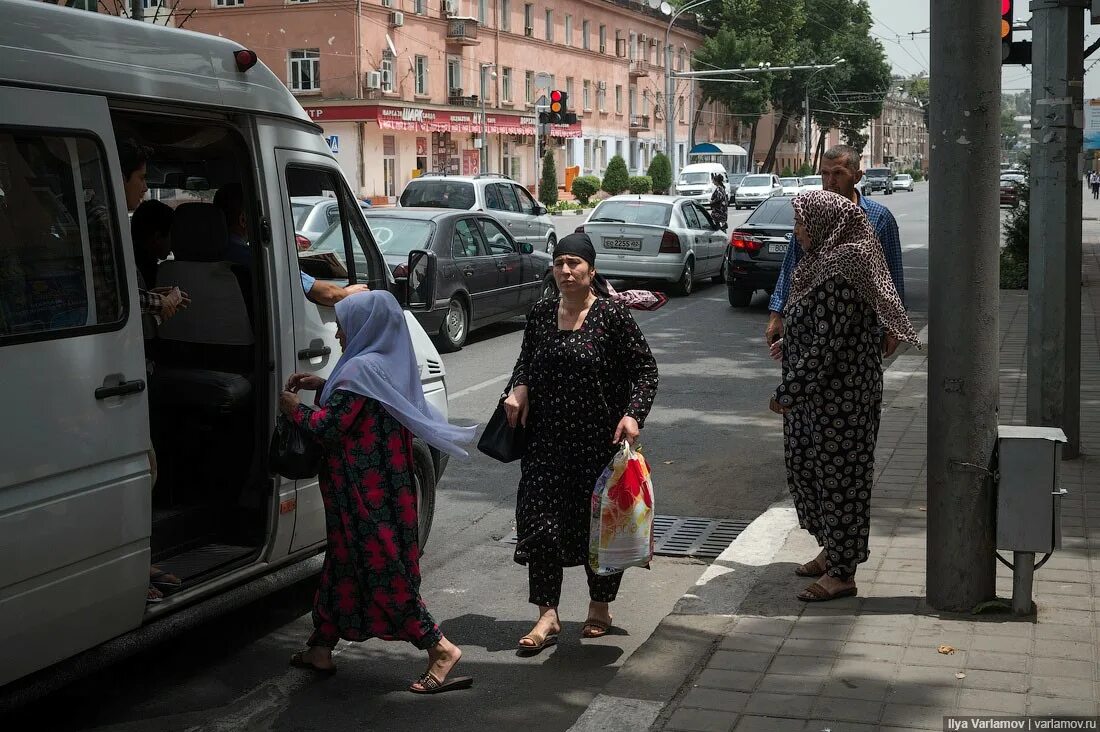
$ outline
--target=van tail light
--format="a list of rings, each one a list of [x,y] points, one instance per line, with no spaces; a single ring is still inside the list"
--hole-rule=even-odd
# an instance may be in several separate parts
[[[295,240],[298,250],[303,251],[310,249],[312,245],[311,240],[304,236],[300,234],[295,234]]]
[[[576,226],[575,233],[582,234],[580,233],[585,233],[585,229],[584,225],[581,225],[577,227]]]
[[[681,245],[679,237],[673,232],[666,230],[663,235],[658,253],[681,253]]]
[[[252,68],[258,61],[258,57],[256,53],[250,50],[244,49],[235,52],[234,56],[237,67],[239,71],[244,72]]]
[[[408,278],[409,271],[407,263],[402,263],[396,266],[393,273],[394,279],[404,279]]]
[[[763,242],[758,238],[738,232],[734,232],[731,236],[730,244],[733,249],[743,251],[751,255],[759,254],[763,246]]]

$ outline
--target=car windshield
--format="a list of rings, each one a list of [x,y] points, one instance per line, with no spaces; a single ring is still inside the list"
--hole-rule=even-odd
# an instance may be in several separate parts
[[[804,178],[803,179],[803,185],[807,186],[814,185],[822,185],[822,176],[809,176]]]
[[[777,226],[790,226],[793,230],[794,222],[794,212],[791,197],[772,197],[758,206],[746,222],[746,225]]]
[[[415,180],[409,183],[401,195],[399,204],[403,207],[427,207],[457,209],[466,210],[474,207],[476,200],[474,185],[466,181],[457,181],[441,179],[432,180]]]
[[[711,174],[706,172],[692,172],[688,173],[682,173],[680,177],[680,184],[704,184],[710,181]]]
[[[292,217],[295,223],[295,228],[299,229],[305,224],[309,214],[315,205],[308,203],[292,202]]]
[[[743,187],[767,187],[771,185],[771,176],[763,175],[749,175],[739,184]]]
[[[780,178],[781,182],[784,187],[793,187],[798,185],[799,183],[797,178]]]
[[[866,176],[878,178],[879,177],[890,177],[892,172],[888,169],[871,168],[866,171]]]
[[[900,181],[906,181],[910,180],[910,176],[906,174],[902,174],[895,176],[895,180]]]
[[[746,176],[746,174],[731,174],[729,178],[729,183],[736,185],[740,185]]]
[[[435,225],[430,221],[400,217],[390,217],[368,216],[368,224],[381,251],[387,255],[406,255],[414,249],[428,249]]]
[[[596,208],[590,220],[594,224],[602,221],[661,226],[667,226],[670,220],[672,208],[670,204],[646,201],[605,201]]]

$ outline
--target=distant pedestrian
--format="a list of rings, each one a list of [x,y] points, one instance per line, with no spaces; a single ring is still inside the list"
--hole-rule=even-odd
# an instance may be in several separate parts
[[[591,600],[581,636],[593,639],[607,634],[613,623],[609,605],[617,596],[622,574],[596,575],[588,564],[592,488],[624,440],[635,442],[655,399],[658,383],[657,365],[644,336],[625,305],[614,300],[596,281],[595,249],[587,234],[573,234],[563,238],[554,249],[553,273],[561,296],[538,301],[528,317],[521,350],[513,372],[513,388],[504,404],[511,424],[524,423],[529,441],[522,461],[516,513],[518,541],[513,560],[529,568],[529,602],[539,607],[539,617],[534,629],[518,641],[520,651],[537,652],[556,642],[561,629],[558,611],[564,567],[585,566]]]
[[[723,231],[727,230],[728,220],[728,215],[729,197],[725,181],[725,176],[721,173],[714,173],[712,176],[712,184],[715,186],[710,199],[710,208],[711,216],[718,228]]]
[[[1093,171],[1090,178],[1090,184],[1094,199],[1100,199],[1100,172]]]
[[[327,382],[313,374],[292,374],[279,400],[280,411],[322,445],[320,485],[325,511],[328,544],[312,615],[314,627],[307,649],[292,655],[291,664],[329,676],[336,672],[331,653],[339,640],[362,641],[371,638],[408,641],[428,653],[429,666],[408,691],[423,694],[470,687],[473,680],[448,678],[463,652],[445,637],[420,598],[419,525],[412,448],[413,433],[438,449],[463,457],[467,453],[455,443],[469,441],[473,430],[452,426],[425,400],[410,335],[400,306],[390,292],[374,291],[350,295],[336,303],[337,337],[344,352]],[[318,391],[320,408],[314,411],[299,402],[298,390]]]
[[[813,535],[822,549],[816,558],[794,570],[801,577],[821,577],[797,596],[800,600],[814,603],[857,594],[855,579],[857,566],[868,558],[869,504],[873,482],[874,453],[880,416],[883,381],[881,341],[877,336],[880,325],[897,340],[919,343],[892,281],[882,249],[859,205],[829,191],[814,191],[799,195],[793,200],[796,237],[804,253],[795,273],[784,313],[785,325],[781,346],[784,376],[771,401],[771,410],[784,415],[785,455],[788,481],[801,526]]]

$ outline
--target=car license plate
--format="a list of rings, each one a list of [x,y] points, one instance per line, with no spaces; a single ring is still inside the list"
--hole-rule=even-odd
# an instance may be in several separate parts
[[[603,245],[605,249],[610,249],[634,251],[641,251],[641,239],[635,238],[603,238]]]
[[[780,254],[785,254],[788,249],[789,243],[785,241],[781,242],[775,242],[769,243],[768,248],[769,253]]]

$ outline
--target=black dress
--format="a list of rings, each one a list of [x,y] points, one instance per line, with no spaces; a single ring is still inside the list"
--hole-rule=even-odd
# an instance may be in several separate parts
[[[627,308],[607,298],[597,298],[578,331],[559,331],[557,316],[560,297],[539,301],[530,311],[519,358],[513,374],[514,383],[529,387],[528,448],[522,461],[517,503],[517,547],[514,558],[517,563],[562,567],[588,565],[590,499],[596,481],[619,447],[612,442],[617,425],[624,416],[631,416],[643,427],[659,386],[656,362],[642,333]]]
[[[784,420],[787,477],[801,527],[809,531],[826,550],[827,574],[846,581],[868,557],[869,509],[874,469],[874,453],[880,417],[883,381],[880,325],[875,311],[844,279],[829,279],[786,310],[783,345],[783,381],[774,396],[780,405],[791,408]]]

